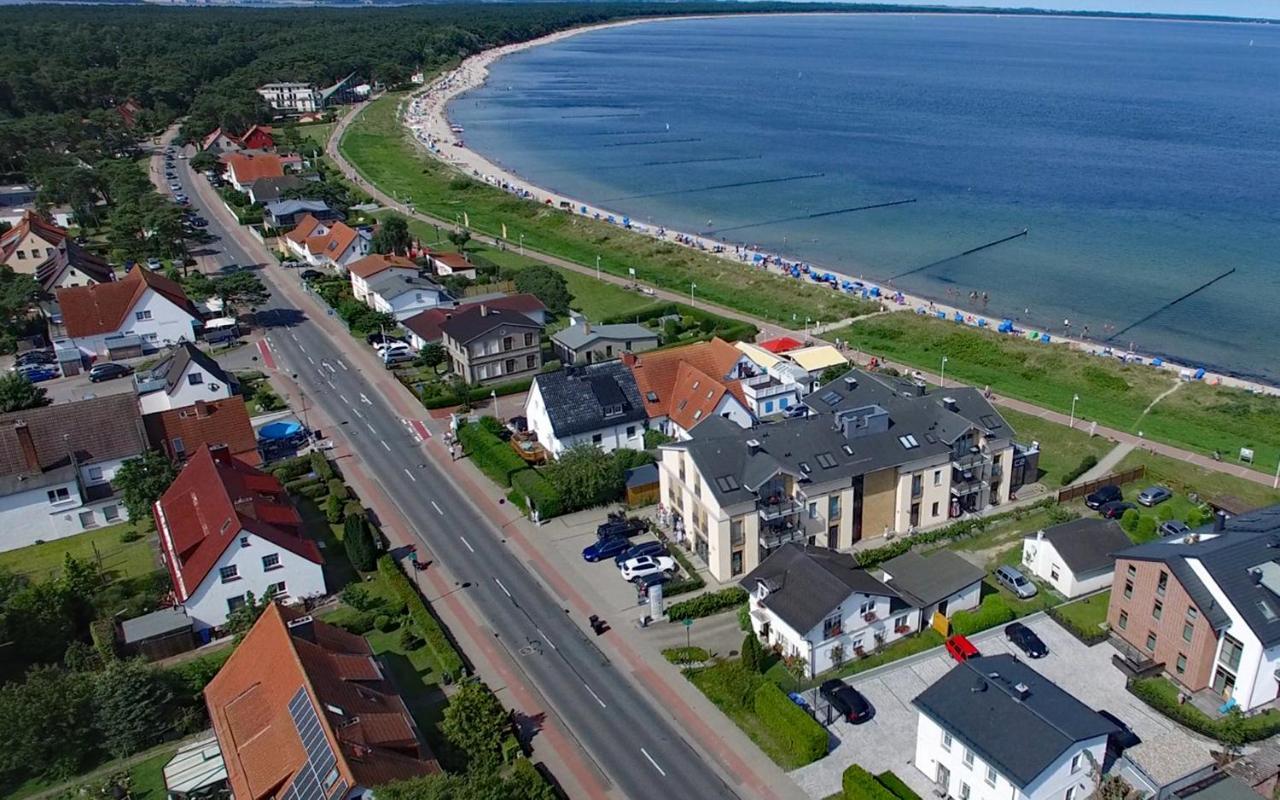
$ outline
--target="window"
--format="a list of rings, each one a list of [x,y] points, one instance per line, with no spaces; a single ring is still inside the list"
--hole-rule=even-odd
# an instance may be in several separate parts
[[[504,352],[512,350],[514,345],[513,338],[509,336],[502,339],[502,349]]]
[[[1051,564],[1051,580],[1056,581],[1059,579],[1060,574],[1059,565],[1055,564]]]
[[[997,773],[993,766],[988,765],[986,768],[985,782],[991,787],[995,787],[997,782]]]
[[[87,476],[90,481],[101,481],[103,478],[103,469],[99,466],[91,466],[87,468]]]
[[[1159,599],[1153,602],[1152,616],[1158,620],[1162,618],[1163,604]]]
[[[818,515],[818,506],[817,502],[810,502],[808,506],[808,519],[817,519]]]
[[[503,372],[506,374],[510,374],[516,372],[516,363],[514,359],[507,359],[504,361]]]
[[[187,375],[188,385],[201,385],[203,382],[203,373],[195,372]]]
[[[602,443],[602,434],[597,433],[592,435],[592,443],[598,445]]]
[[[1230,636],[1224,636],[1220,658],[1220,663],[1225,666],[1234,671],[1238,669],[1242,654],[1242,644]]]
[[[269,571],[281,568],[280,558],[278,553],[272,553],[262,557],[263,571]]]
[[[1126,580],[1125,583],[1123,593],[1125,598],[1132,598],[1133,590],[1133,580]]]
[[[48,490],[47,493],[48,499],[51,504],[55,504],[68,501],[70,498],[69,489],[65,487],[60,487],[60,488]]]
[[[1127,576],[1131,578],[1136,577],[1136,569],[1135,565],[1131,564],[1127,567]]]
[[[736,576],[742,574],[744,570],[743,561],[743,551],[739,550],[736,550],[731,553],[731,574]]]
[[[185,446],[182,437],[174,437],[171,441],[171,446],[174,456],[180,459],[185,457]]]
[[[1168,583],[1169,576],[1167,572],[1162,569],[1159,574],[1157,586],[1157,594],[1162,597],[1165,595]]]
[[[1127,628],[1128,616],[1127,611],[1121,611],[1118,618],[1118,624],[1119,628],[1123,630]]]
[[[235,596],[227,599],[228,612],[230,613],[245,605],[245,598],[242,596]]]
[[[744,523],[742,519],[735,519],[730,521],[730,543],[731,547],[739,547],[743,545],[745,538]]]
[[[1076,791],[1076,787],[1072,786],[1067,788],[1064,796],[1064,800],[1075,800]]]
[[[823,625],[823,639],[825,640],[834,638],[842,634],[842,621],[841,617],[838,613],[824,620]]]
[[[626,434],[627,438],[635,438],[637,434],[637,429],[635,425],[626,427]]]
[[[1178,675],[1181,675],[1185,673],[1187,664],[1187,658],[1185,654],[1179,653],[1176,660],[1175,670]]]
[[[251,546],[251,542],[248,536],[241,536],[239,542],[241,547],[247,547]]]
[[[219,572],[220,578],[222,583],[228,583],[239,579],[238,568],[236,565],[230,565],[219,568]]]
[[[1071,757],[1071,772],[1074,773],[1079,772],[1083,764],[1083,753],[1077,753]]]
[[[935,470],[933,473],[933,486],[937,487],[941,485],[942,470]]]
[[[96,523],[94,517],[94,512],[91,510],[80,512],[79,521],[82,529],[95,527]]]
[[[19,260],[26,260],[26,255],[25,251],[21,250],[17,250],[16,252]]]
[[[282,581],[280,582],[268,585],[265,592],[265,597],[271,597],[286,594],[286,583]]]
[[[1186,616],[1185,614],[1187,620],[1193,622],[1198,618],[1198,611],[1193,607],[1189,606],[1186,611]]]
[[[1146,641],[1146,648],[1150,653],[1155,651],[1157,640],[1157,636],[1155,632],[1149,632]]]
[[[939,502],[936,501],[931,504],[931,516],[934,518],[938,518],[940,511],[939,506]]]
[[[917,474],[912,476],[911,483],[911,496],[916,499],[922,495],[923,485],[923,480],[922,475]]]
[[[107,522],[113,522],[119,519],[119,509],[117,505],[110,505],[103,507],[103,511],[104,517]]]
[[[973,751],[966,747],[965,746],[963,753],[963,765],[970,769],[974,766],[975,757]]]
[[[909,615],[902,615],[894,619],[894,626],[895,630],[905,629],[908,625]]]
[[[534,355],[527,355],[526,358],[526,369],[533,369],[537,367],[536,361],[537,357]]]
[[[149,309],[135,312],[135,321],[141,321],[148,320],[152,319],[152,313]]]
[[[1194,624],[1188,621],[1184,623],[1182,635],[1184,641],[1191,642],[1194,634]]]
[[[960,800],[970,800],[971,796],[971,789],[968,783],[962,781],[960,784]]]
[[[534,333],[524,333],[524,346],[527,347],[533,346],[534,342]]]
[[[949,752],[951,751],[953,740],[952,735],[946,731],[942,731],[942,747],[944,751]]]
[[[861,604],[859,608],[859,615],[865,615],[873,612],[875,608],[875,603],[874,599],[868,599]]]
[[[834,494],[828,497],[828,519],[838,519],[841,515],[841,499],[838,494]]]

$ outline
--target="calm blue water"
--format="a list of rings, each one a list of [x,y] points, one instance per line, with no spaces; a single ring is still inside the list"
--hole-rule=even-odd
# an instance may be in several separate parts
[[[542,186],[657,224],[684,230],[716,230],[724,238],[877,279],[891,278],[1027,228],[1029,236],[897,278],[902,289],[948,300],[948,291],[990,293],[989,313],[1060,328],[1065,317],[1097,339],[1121,330],[1229,268],[1236,273],[1121,335],[1113,342],[1280,381],[1275,335],[1280,328],[1280,26],[1217,25],[1115,20],[908,16],[802,16],[660,22],[588,33],[500,60],[486,85],[450,106],[469,146]],[[770,221],[907,198],[915,204],[786,222]]]

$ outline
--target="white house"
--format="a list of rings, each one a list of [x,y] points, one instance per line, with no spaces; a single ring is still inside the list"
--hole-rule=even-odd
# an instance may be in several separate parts
[[[114,354],[132,355],[195,339],[195,331],[200,322],[199,313],[177,283],[155,272],[136,266],[121,281],[57,289],[56,296],[57,311],[52,315],[55,329],[59,328],[85,354],[110,357]]]
[[[748,406],[741,380],[761,374],[761,370],[745,355],[729,343],[717,337],[705,342],[640,353],[623,353],[620,358],[631,370],[640,389],[651,425],[680,440],[690,439],[698,425],[713,417],[727,418],[741,428],[749,428],[755,420]]]
[[[431,266],[440,277],[454,276],[471,280],[475,280],[477,275],[476,267],[469,262],[464,254],[452,252],[433,252],[428,255]]]
[[[299,114],[318,111],[324,107],[325,98],[321,90],[312,84],[299,82],[271,82],[258,87],[257,92],[273,110],[294,114]]]
[[[373,253],[351,262],[347,267],[351,283],[353,296],[365,303],[370,292],[370,282],[390,276],[401,278],[411,278],[419,276],[420,268],[408,257]]]
[[[1100,780],[1108,736],[1118,730],[1115,725],[1013,656],[1007,654],[972,658],[955,666],[912,701],[919,713],[914,766],[936,785],[938,795],[963,800],[1083,800],[1092,794]]]
[[[229,398],[238,391],[238,383],[217,362],[190,342],[182,342],[168,356],[149,370],[135,374],[134,378],[140,410],[143,415],[191,406],[201,400],[209,402]]]
[[[320,596],[326,593],[322,556],[315,541],[304,536],[302,519],[290,503],[281,482],[231,456],[226,447],[203,448],[192,457],[153,508],[164,563],[170,575],[175,597],[191,618],[196,631],[224,625],[230,612],[244,604],[249,591],[258,599],[269,597],[287,601]]]
[[[429,309],[440,307],[453,308],[452,298],[440,285],[424,278],[387,275],[388,276],[375,278],[369,282],[365,303],[376,311],[393,315],[397,321],[402,321]]]
[[[310,266],[340,272],[370,253],[371,236],[368,232],[354,229],[340,221],[321,222],[308,213],[295,228],[280,238],[287,251]]]
[[[878,566],[880,579],[921,614],[919,628],[931,626],[935,613],[948,617],[956,612],[977,608],[980,602],[981,588],[985,572],[951,550],[940,550],[925,556],[911,550]]]
[[[607,452],[617,449],[644,450],[644,432],[647,427],[647,418],[636,382],[628,369],[617,361],[561,369],[536,376],[526,400],[525,411],[529,429],[537,435],[538,442],[555,458],[576,444],[593,444]]]
[[[125,460],[138,456],[148,448],[134,397],[126,393],[58,404],[0,415],[0,551],[12,550],[41,541],[50,541],[126,520],[129,515],[111,482]]]
[[[1081,518],[1042,530],[1023,540],[1022,563],[1031,573],[1052,585],[1062,595],[1071,598],[1110,587],[1113,580],[1115,560],[1113,553],[1126,549],[1133,543],[1115,521],[1098,518]]]

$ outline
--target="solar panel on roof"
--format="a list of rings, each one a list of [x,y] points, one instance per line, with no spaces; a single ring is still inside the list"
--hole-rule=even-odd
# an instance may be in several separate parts
[[[829,391],[820,398],[820,400],[830,406],[838,405],[842,398],[840,394],[834,391]]]
[[[288,709],[306,754],[307,762],[299,771],[287,791],[282,795],[281,800],[325,800],[346,791],[345,781],[340,781],[335,755],[326,736],[315,708],[305,688],[301,687],[288,703]]]

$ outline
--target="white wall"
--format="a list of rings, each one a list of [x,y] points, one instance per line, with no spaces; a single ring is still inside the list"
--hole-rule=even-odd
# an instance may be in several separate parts
[[[143,415],[191,406],[198,400],[210,402],[232,397],[232,386],[208,372],[194,362],[189,362],[181,378],[175,386],[172,395],[162,388],[139,396],[140,411]],[[202,383],[191,385],[189,375],[200,374]]]
[[[1023,540],[1023,550],[1022,563],[1035,575],[1048,583],[1069,599],[1112,586],[1114,568],[1077,576],[1067,565],[1057,552],[1052,542],[1046,539],[1039,540],[1034,537],[1028,537]]]
[[[76,338],[74,342],[79,349],[89,354],[106,355],[106,340],[109,336],[122,335],[137,335],[142,337],[144,349],[152,350],[181,341],[196,341],[193,329],[194,317],[189,313],[149,287],[138,302],[129,312],[118,330],[96,335]],[[139,319],[138,313],[149,314],[149,318]]]
[[[1261,642],[1198,560],[1187,558],[1187,562],[1232,621],[1227,633],[1242,644],[1242,652],[1239,666],[1236,672],[1236,685],[1232,696],[1245,712],[1258,706],[1276,699],[1280,686],[1275,675],[1275,668],[1280,665],[1280,647],[1264,651]],[[1211,687],[1221,657],[1222,637],[1219,637],[1218,645],[1209,674],[1209,681]]]
[[[393,314],[399,322],[421,312],[440,305],[440,293],[425,289],[412,289],[408,291],[403,291],[389,299],[380,294],[370,294],[366,302],[376,311]]]
[[[128,512],[118,498],[84,504],[75,479],[0,497],[0,552],[28,546],[39,541],[50,541],[75,535],[86,531],[128,520]],[[82,480],[88,485],[110,482],[124,459],[113,459],[83,466],[80,470]],[[54,503],[49,502],[48,492],[65,488],[69,497],[66,501]],[[87,526],[81,517],[90,513],[92,517]],[[91,472],[96,475],[101,470],[100,477],[90,477]]]
[[[188,587],[192,594],[183,605],[198,630],[225,624],[228,614],[227,599],[252,591],[257,599],[262,599],[268,586],[282,581],[286,583],[286,592],[281,598],[302,598],[322,595],[326,593],[322,566],[255,535],[243,532],[232,539],[226,550],[198,587]],[[240,579],[226,583],[221,582],[220,569],[230,565],[237,566]],[[278,554],[281,567],[268,571],[263,570],[262,558],[269,554]],[[240,546],[241,537],[247,537],[248,546]]]
[[[596,430],[561,438],[556,437],[536,380],[527,397],[524,411],[530,430],[536,434],[539,442],[553,457],[558,457],[567,449],[582,443],[592,443],[607,453],[617,449],[643,450],[644,421],[638,421],[608,426]],[[596,434],[602,438],[598,443],[593,440]]]

